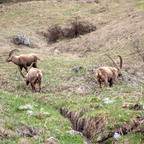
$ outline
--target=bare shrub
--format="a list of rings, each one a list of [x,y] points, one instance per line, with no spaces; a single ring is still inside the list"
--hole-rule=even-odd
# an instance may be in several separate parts
[[[51,26],[48,30],[48,32],[38,32],[36,33],[41,34],[47,38],[48,42],[56,42],[63,39],[68,38],[74,38],[84,34],[89,33],[96,30],[96,26],[95,26],[91,23],[90,22],[82,21],[74,20],[76,21],[71,21],[70,23],[66,23],[60,26],[59,25],[55,25]]]

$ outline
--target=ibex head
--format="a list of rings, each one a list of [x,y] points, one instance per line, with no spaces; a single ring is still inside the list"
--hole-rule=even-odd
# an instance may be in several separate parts
[[[115,67],[117,70],[117,74],[118,76],[122,76],[121,70],[122,68],[123,61],[121,56],[120,55],[116,55],[120,58],[120,66],[118,66],[116,62],[108,55],[107,55],[112,61],[115,66]]]
[[[10,52],[8,58],[4,61],[8,62],[11,62],[13,57],[12,54],[16,51],[20,51],[17,49],[15,49]]]

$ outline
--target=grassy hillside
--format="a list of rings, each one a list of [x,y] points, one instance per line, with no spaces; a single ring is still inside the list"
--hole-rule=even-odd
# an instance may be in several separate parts
[[[62,144],[80,144],[86,141],[96,143],[99,136],[103,139],[98,143],[117,143],[140,144],[144,143],[144,132],[143,128],[144,124],[144,111],[142,107],[144,104],[144,62],[137,52],[135,42],[140,41],[138,46],[144,53],[144,2],[139,0],[103,0],[98,3],[91,0],[87,1],[64,0],[54,1],[47,1],[37,1],[2,4],[0,6],[0,86],[0,141],[5,144],[10,143],[46,143],[46,139],[52,136],[56,138]],[[5,61],[10,51],[16,47],[21,52],[16,52],[15,55],[35,53],[41,57],[37,67],[42,70],[43,78],[42,92],[31,93],[31,86],[26,86],[24,81],[19,72],[16,65],[12,63],[6,63]],[[72,39],[59,39],[54,43],[48,43],[46,38],[39,33],[48,31],[49,27],[56,25],[60,26],[65,23],[68,23],[76,18],[81,21],[89,21],[98,28],[95,31]],[[124,61],[122,70],[123,76],[117,80],[112,88],[108,87],[99,88],[95,74],[98,67],[103,66],[113,66],[112,62],[108,58],[106,54],[111,55],[119,64],[118,53],[122,56]],[[20,34],[24,34],[28,36],[34,47],[30,48],[25,46],[16,46],[11,42],[12,38]],[[72,129],[80,131],[89,139],[85,140],[78,135],[73,137],[65,132]],[[36,129],[37,133],[32,137],[20,134],[20,131],[26,131],[27,127]],[[27,110],[19,110],[19,106],[29,104],[33,106],[33,115],[28,114]],[[122,105],[127,102],[130,103],[137,103],[141,106],[137,108],[122,108]],[[77,73],[70,70],[74,66],[82,66],[82,69]],[[117,140],[113,139],[114,131],[122,135],[121,139]],[[107,104],[103,103],[105,98],[108,98],[114,102]],[[43,112],[48,112],[47,115],[42,115]],[[59,54],[55,53],[58,49]]]

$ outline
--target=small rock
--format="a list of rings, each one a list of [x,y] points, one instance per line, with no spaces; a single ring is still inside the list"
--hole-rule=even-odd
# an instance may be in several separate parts
[[[115,132],[114,134],[114,138],[117,140],[121,138],[121,135]]]
[[[102,100],[104,101],[109,101],[109,98],[105,98],[105,99]]]
[[[102,137],[100,136],[98,136],[97,140],[98,142],[102,140]]]
[[[62,53],[58,50],[56,48],[54,51],[54,55],[58,55]]]
[[[34,107],[28,104],[27,105],[21,106],[20,105],[19,110],[29,110],[27,109],[31,110],[35,110],[32,108]]]
[[[30,47],[31,43],[30,45],[30,41],[29,38],[25,35],[18,35],[17,37],[12,39],[13,43],[17,45],[25,45]]]
[[[40,114],[47,116],[51,116],[51,114],[47,112],[44,112]]]
[[[71,130],[67,132],[69,134],[73,136],[79,136],[83,138],[85,138],[82,133],[74,130]]]
[[[141,101],[139,104],[141,105],[144,110],[144,105]]]
[[[124,103],[122,106],[122,108],[127,108],[130,107],[128,108],[140,109],[141,107],[139,104],[135,103]]]
[[[44,112],[44,108],[41,108],[40,111],[39,115],[47,116],[51,116],[52,115],[48,112]]]
[[[58,144],[60,142],[58,140],[53,137],[48,138],[46,141],[48,144]]]
[[[104,100],[103,98],[103,102],[106,104],[114,103],[114,100],[110,100],[109,98],[105,98]]]
[[[40,111],[44,111],[44,108],[41,108]]]
[[[41,112],[36,114],[30,115],[33,116],[39,119],[44,119],[46,117],[51,117],[51,114],[47,112]]]
[[[83,143],[84,144],[88,144],[85,140]]]
[[[80,87],[79,87],[75,89],[75,93],[78,94],[84,94],[85,92],[84,88]]]
[[[26,113],[29,115],[33,115],[35,113],[32,111],[27,111]]]

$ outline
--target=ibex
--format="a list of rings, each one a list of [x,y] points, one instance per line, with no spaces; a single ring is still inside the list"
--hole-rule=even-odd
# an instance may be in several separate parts
[[[32,89],[33,93],[35,90],[35,85],[38,81],[39,87],[39,92],[41,92],[42,77],[42,73],[39,69],[35,68],[31,68],[26,75],[25,80],[26,80],[26,84],[27,86],[30,82]]]
[[[104,85],[107,86],[108,84],[109,81],[110,88],[112,86],[117,77],[118,76],[122,76],[121,70],[123,61],[121,56],[119,54],[118,56],[120,59],[120,68],[115,61],[108,55],[107,55],[112,61],[115,66],[115,68],[111,67],[101,67],[97,70],[96,74],[98,83],[101,89],[102,87],[102,82],[104,82]]]
[[[26,71],[27,73],[28,71],[27,72],[27,67],[29,67],[33,62],[33,67],[37,68],[37,62],[39,59],[37,55],[33,54],[28,54],[17,56],[12,56],[12,54],[16,51],[20,51],[17,49],[12,50],[9,54],[8,59],[7,57],[6,62],[12,62],[17,65],[22,76],[24,77],[23,73],[22,72],[22,68],[24,67]]]
[[[36,91],[35,90],[35,84],[38,83],[39,85],[39,92],[41,92],[42,78],[42,74],[41,70],[40,70],[37,68],[32,68],[32,65],[35,63],[32,63],[30,67],[28,72],[24,78],[25,78],[26,85],[28,85],[30,83],[32,88],[32,92]]]

